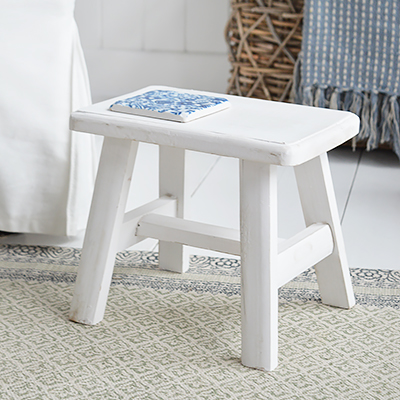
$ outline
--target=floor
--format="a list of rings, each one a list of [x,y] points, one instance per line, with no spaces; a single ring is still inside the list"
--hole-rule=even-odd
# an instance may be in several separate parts
[[[342,147],[329,153],[331,168],[349,261],[351,267],[390,269],[400,270],[400,256],[398,250],[400,243],[400,161],[390,150],[380,150],[369,152],[362,150],[353,151],[347,147]],[[228,227],[239,228],[239,167],[238,160],[188,151],[189,176],[191,199],[191,219]],[[156,198],[158,181],[157,174],[158,164],[157,160],[158,152],[156,146],[141,144],[134,174],[132,188],[129,198],[127,209],[131,209]],[[292,168],[279,168],[279,237],[289,237],[302,229],[304,225]],[[84,231],[78,237],[64,238],[30,234],[16,234],[0,239],[0,243],[18,244],[68,246],[81,248],[83,241]],[[150,238],[132,248],[140,250],[157,250],[157,242]],[[192,254],[197,254],[222,256],[218,253],[192,248]]]

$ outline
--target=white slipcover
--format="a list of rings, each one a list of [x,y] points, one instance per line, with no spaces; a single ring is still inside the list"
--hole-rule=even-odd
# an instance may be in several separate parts
[[[85,63],[73,14],[75,0],[0,0],[0,231],[42,233],[56,235],[74,235],[85,226],[93,188],[95,171],[93,138],[86,134],[71,132],[68,127],[70,111],[91,103]]]

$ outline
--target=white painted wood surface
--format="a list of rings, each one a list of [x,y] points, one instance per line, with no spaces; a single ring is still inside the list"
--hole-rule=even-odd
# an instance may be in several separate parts
[[[166,146],[160,146],[159,153],[159,196],[172,196],[177,199],[177,207],[176,216],[180,218],[188,217],[189,213],[188,208],[188,185],[185,185],[186,174],[185,149],[177,148]],[[183,245],[178,243],[159,241],[159,267],[162,269],[182,273],[188,270],[189,266],[189,256],[188,249]]]
[[[164,241],[192,246],[236,255],[240,255],[240,232],[234,229],[226,228],[184,219],[176,218],[161,215],[149,214],[138,221],[137,236],[148,237]]]
[[[149,236],[160,239],[159,258],[161,268],[183,273],[189,267],[185,243],[242,255],[242,361],[244,365],[270,371],[276,367],[278,360],[278,288],[315,263],[322,299],[327,304],[348,308],[354,305],[354,299],[326,151],[356,134],[358,129],[358,118],[348,113],[229,96],[232,103],[231,109],[185,124],[110,112],[105,109],[105,103],[74,113],[71,118],[71,129],[104,135],[105,139],[95,191],[70,316],[72,320],[89,324],[99,322],[103,317],[116,251]],[[240,241],[237,231],[189,221],[185,149],[240,158]],[[125,207],[138,141],[160,144],[159,185],[159,199],[126,214]],[[277,216],[277,184],[276,165],[295,165],[303,163],[295,168],[298,186],[307,228],[278,247]]]
[[[349,271],[342,232],[340,222],[329,165],[327,154],[323,154],[295,168],[296,177],[305,220],[307,226],[319,222],[327,223],[331,227],[334,244],[334,249],[332,254],[323,260],[315,267],[322,301],[326,304],[343,308],[350,308],[355,305],[355,300]]]
[[[240,174],[241,186],[240,190],[241,238],[241,280],[242,362],[246,366],[269,371],[273,370],[278,364],[278,287],[277,272],[278,247],[277,224],[277,191],[276,166],[245,161],[241,161]]]
[[[149,238],[201,248],[234,255],[241,255],[240,231],[235,229],[227,228],[169,216],[146,213],[141,219],[134,219],[137,223],[136,238]],[[331,254],[333,250],[333,240],[330,227],[326,224],[313,224],[306,229],[289,239],[278,239],[278,256],[276,264],[278,287],[282,286],[306,270]]]
[[[145,215],[152,214],[158,214],[175,217],[177,213],[177,201],[175,197],[163,196],[162,197],[128,212],[124,216],[123,223],[121,227],[121,231],[117,251],[122,251],[147,238],[137,235],[137,227],[139,222]]]
[[[70,319],[77,322],[92,325],[97,323],[103,319],[105,308],[113,271],[121,227],[122,227],[128,193],[138,145],[136,141],[105,138],[99,166],[93,198],[76,281],[70,314]]]
[[[278,247],[279,251],[277,264],[278,272],[277,270],[278,287],[282,286],[290,281],[312,266],[316,264],[331,254],[334,247],[332,235],[329,225],[317,223],[311,225],[293,237],[280,243]]]
[[[71,129],[112,137],[129,138],[139,141],[238,158],[253,161],[282,165],[298,165],[334,148],[356,135],[359,127],[359,118],[354,114],[347,112],[255,99],[224,95],[231,103],[230,109],[187,123],[179,123],[172,121],[165,121],[109,111],[109,106],[117,100],[139,94],[148,89],[172,89],[165,87],[154,86],[110,100],[96,104],[73,113],[71,117]],[[192,91],[196,93],[221,96],[215,93]]]

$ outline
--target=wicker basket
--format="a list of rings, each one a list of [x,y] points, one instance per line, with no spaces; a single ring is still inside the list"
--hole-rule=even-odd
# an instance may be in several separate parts
[[[302,12],[304,0],[231,0],[232,13],[225,30],[225,37],[230,49],[230,54],[229,58],[232,65],[231,76],[227,92],[231,94],[281,101],[289,101],[293,78],[294,65],[301,48],[302,34]]]

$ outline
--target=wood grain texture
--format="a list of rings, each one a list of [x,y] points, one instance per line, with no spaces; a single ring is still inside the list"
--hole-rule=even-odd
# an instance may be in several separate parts
[[[329,165],[327,154],[322,155],[300,166],[295,169],[297,182],[305,220],[307,226],[317,222],[327,223],[331,227],[334,244],[334,249],[331,255],[316,265],[316,270],[319,288],[321,293],[322,300],[325,304],[345,308],[350,308],[355,305],[355,300],[350,278],[349,270],[340,222]]]
[[[105,138],[103,146],[87,228],[71,306],[70,319],[76,322],[92,325],[101,321],[103,317],[112,276],[119,238],[125,212],[125,208],[138,146],[137,142],[111,138]]]

